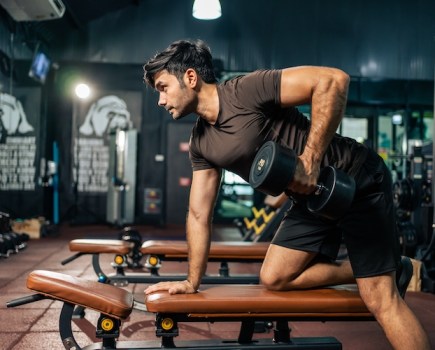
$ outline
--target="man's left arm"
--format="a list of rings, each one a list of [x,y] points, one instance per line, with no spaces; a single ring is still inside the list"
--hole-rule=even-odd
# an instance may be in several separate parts
[[[349,76],[339,69],[324,67],[305,66],[285,69],[282,71],[280,92],[281,106],[286,107],[311,103],[311,126],[303,153],[299,157],[294,178],[289,187],[290,191],[303,194],[309,194],[314,190],[319,174],[321,161],[343,117],[346,105],[349,80]]]

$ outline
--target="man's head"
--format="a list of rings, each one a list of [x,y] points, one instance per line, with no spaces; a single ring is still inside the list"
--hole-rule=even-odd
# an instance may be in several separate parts
[[[145,81],[159,92],[159,98],[158,105],[165,108],[172,115],[173,119],[179,119],[191,113],[197,112],[198,104],[198,93],[205,84],[213,84],[217,82],[213,68],[212,57],[209,49],[204,42],[198,40],[197,42],[183,41],[178,41],[173,43],[165,50],[157,55],[144,66],[145,75],[144,76]]]
[[[156,73],[166,70],[168,73],[176,76],[182,87],[183,87],[183,75],[189,68],[194,69],[201,79],[206,83],[216,83],[217,81],[213,68],[212,57],[209,47],[202,40],[191,41],[182,40],[173,42],[168,48],[157,54],[144,65],[144,79],[150,86],[155,87],[155,82],[154,77]]]

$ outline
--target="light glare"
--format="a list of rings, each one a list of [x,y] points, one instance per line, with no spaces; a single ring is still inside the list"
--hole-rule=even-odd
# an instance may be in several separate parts
[[[75,91],[76,96],[81,99],[85,99],[89,97],[90,93],[90,89],[88,85],[84,83],[81,83],[76,86]]]

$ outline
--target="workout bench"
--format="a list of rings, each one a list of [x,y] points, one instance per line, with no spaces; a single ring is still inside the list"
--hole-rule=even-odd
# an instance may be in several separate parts
[[[94,271],[101,280],[107,280],[112,284],[121,286],[130,283],[156,283],[162,281],[184,280],[186,275],[160,275],[159,270],[163,261],[187,261],[188,255],[188,249],[186,241],[151,240],[143,242],[140,248],[141,256],[146,257],[145,266],[146,272],[126,272],[128,256],[134,247],[134,243],[128,241],[108,239],[76,239],[69,242],[69,250],[76,253],[60,263],[64,265],[83,255],[91,254]],[[258,284],[259,280],[258,275],[230,275],[228,262],[254,262],[261,263],[264,259],[269,243],[265,242],[211,242],[208,262],[220,262],[219,275],[207,275],[203,277],[203,284],[247,284],[251,283]],[[114,254],[112,265],[116,273],[107,276],[103,271],[100,264],[100,254]]]
[[[174,338],[181,333],[177,323],[188,322],[241,322],[238,340],[195,340],[181,343],[176,347],[199,349],[341,349],[341,343],[333,337],[307,338],[296,338],[290,337],[289,321],[314,321],[373,320],[372,316],[365,307],[356,290],[326,288],[300,291],[277,292],[269,291],[259,285],[222,285],[207,288],[195,294],[170,295],[165,292],[158,292],[145,297],[146,309],[155,316],[156,336],[161,338],[160,344],[155,347],[155,341],[118,341],[122,321],[126,320],[133,309],[133,296],[126,290],[110,285],[74,277],[59,273],[39,270],[31,272],[27,279],[27,287],[37,293],[7,302],[7,307],[14,307],[44,299],[58,300],[63,302],[59,320],[59,332],[65,349],[158,349],[175,347]],[[71,321],[76,304],[97,311],[100,315],[96,327],[96,337],[102,339],[100,343],[95,343],[82,348],[77,344],[72,330]],[[273,339],[253,339],[255,321],[269,321],[275,324]]]

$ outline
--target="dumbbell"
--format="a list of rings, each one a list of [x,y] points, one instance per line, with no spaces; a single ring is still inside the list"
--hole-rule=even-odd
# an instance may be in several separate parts
[[[0,234],[0,257],[5,258],[6,258],[10,255],[9,254],[6,244],[5,240],[3,238],[2,234]]]
[[[11,253],[16,253],[19,251],[18,250],[15,246],[14,242],[13,242],[11,237],[6,233],[2,234],[0,234],[0,238],[2,243],[1,246],[1,253],[0,251],[1,256],[5,257],[9,257]]]
[[[277,196],[284,192],[293,180],[297,162],[297,156],[295,152],[272,141],[267,141],[258,151],[251,166],[249,177],[249,182],[253,188],[269,195]],[[349,207],[353,199],[355,191],[355,180],[342,171],[330,166],[321,169],[315,191],[311,194],[306,196],[307,207],[310,212],[319,216],[334,220],[340,218]]]

